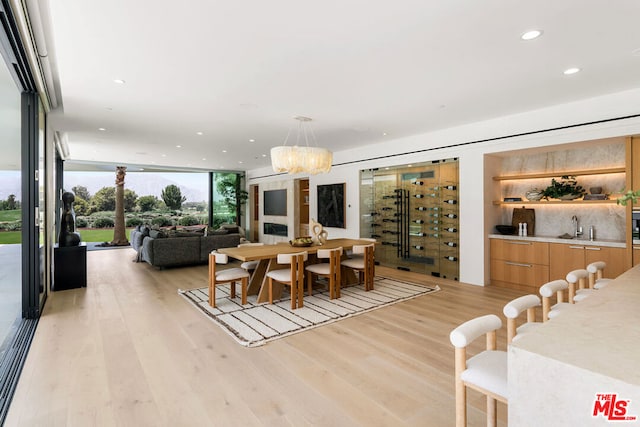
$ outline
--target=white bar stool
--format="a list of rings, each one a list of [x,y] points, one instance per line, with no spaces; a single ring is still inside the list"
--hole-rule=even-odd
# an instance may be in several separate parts
[[[601,289],[607,286],[613,279],[608,278],[604,278],[604,268],[606,267],[606,263],[602,261],[597,261],[592,263],[587,266],[587,270],[589,273],[589,288],[594,289]]]
[[[509,344],[522,334],[535,328],[541,324],[540,322],[536,322],[535,307],[541,306],[541,299],[536,295],[530,294],[515,299],[506,304],[503,309],[503,313],[507,319],[507,344]],[[527,314],[527,321],[517,328],[516,321],[517,319],[525,310]]]
[[[547,283],[541,286],[539,290],[542,300],[543,322],[545,322],[557,316],[570,307],[569,303],[564,301],[564,291],[568,290],[569,286],[566,280],[559,279]],[[551,307],[551,299],[555,295],[556,297],[556,303]]]

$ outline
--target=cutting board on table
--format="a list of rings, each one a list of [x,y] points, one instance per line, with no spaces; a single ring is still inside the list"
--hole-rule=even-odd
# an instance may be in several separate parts
[[[527,223],[527,235],[531,236],[535,235],[535,210],[530,208],[514,208],[512,218],[512,225],[518,229],[518,223]]]

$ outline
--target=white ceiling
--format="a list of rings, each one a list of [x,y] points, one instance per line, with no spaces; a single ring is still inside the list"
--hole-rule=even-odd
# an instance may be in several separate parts
[[[351,1],[238,0],[234,1],[194,0],[180,2],[165,0],[136,0],[90,1],[52,0],[40,2],[48,51],[64,109],[51,116],[54,127],[67,135],[72,160],[213,169],[249,170],[270,165],[269,147],[282,144],[297,115],[310,116],[319,145],[336,151],[543,107],[640,87],[640,0],[548,0],[536,1],[502,0],[466,1],[455,0]],[[537,40],[523,41],[519,36],[529,29],[541,29],[545,33]],[[569,67],[580,67],[583,71],[567,77],[562,72]],[[116,84],[113,79],[124,79],[126,84]]]

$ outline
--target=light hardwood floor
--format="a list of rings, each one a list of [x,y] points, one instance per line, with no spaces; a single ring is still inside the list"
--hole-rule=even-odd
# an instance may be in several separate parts
[[[504,304],[523,292],[493,287],[477,287],[381,267],[377,268],[377,274],[419,281],[436,280],[442,291],[281,339],[257,348],[243,348],[181,297],[176,290],[206,286],[207,266],[157,270],[145,263],[134,263],[132,248],[88,252],[88,288],[53,293],[49,297],[6,421],[6,426],[334,426],[454,426],[453,349],[447,336],[455,326],[473,317],[489,313],[501,315]],[[469,426],[485,424],[483,395],[469,391]],[[505,325],[498,335],[499,349],[505,349],[506,331]],[[500,425],[506,425],[506,406],[499,405]],[[482,349],[483,339],[470,348],[471,355]]]

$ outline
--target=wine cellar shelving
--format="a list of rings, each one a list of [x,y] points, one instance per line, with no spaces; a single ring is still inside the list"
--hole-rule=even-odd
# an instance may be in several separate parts
[[[375,237],[381,244],[376,249],[376,259],[380,264],[457,280],[459,275],[459,254],[458,163],[457,159],[449,159],[421,165],[379,169],[361,171],[361,237]]]

